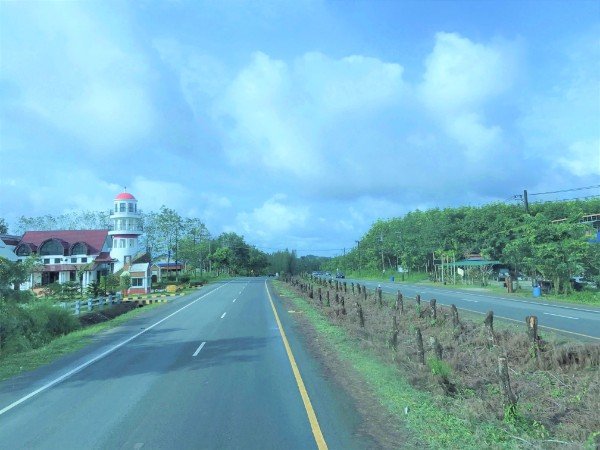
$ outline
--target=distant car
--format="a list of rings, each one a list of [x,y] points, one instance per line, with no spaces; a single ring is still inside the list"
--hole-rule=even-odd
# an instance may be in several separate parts
[[[338,278],[343,279],[345,278],[345,274],[342,272],[337,272],[335,277]]]
[[[497,281],[505,281],[506,277],[510,276],[510,274],[509,269],[504,268],[500,268],[497,274]]]

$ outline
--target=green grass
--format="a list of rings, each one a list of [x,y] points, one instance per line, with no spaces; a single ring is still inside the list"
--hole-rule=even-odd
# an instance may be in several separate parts
[[[12,354],[0,356],[0,381],[5,380],[20,373],[32,370],[49,363],[64,355],[80,349],[90,343],[93,336],[105,330],[118,326],[140,314],[142,312],[159,306],[162,304],[153,304],[141,308],[137,308],[119,316],[111,320],[78,330],[58,338],[43,347],[16,354]]]
[[[532,294],[532,289],[529,281],[520,282],[520,289],[512,293],[508,293],[504,287],[495,285],[489,285],[484,287],[477,285],[466,285],[456,284],[458,285],[448,284],[444,285],[440,283],[434,283],[427,280],[422,283],[436,287],[442,287],[445,289],[486,291],[493,294],[499,294],[507,297],[524,298],[532,300],[547,301],[546,300],[564,303],[579,304],[595,306],[600,306],[600,291],[594,290],[588,290],[566,294],[557,295],[551,294],[545,294],[541,297],[535,299]]]
[[[502,430],[497,423],[470,423],[452,412],[449,398],[443,397],[416,389],[406,380],[393,364],[383,362],[368,352],[361,349],[357,340],[352,338],[344,329],[329,322],[317,309],[285,287],[281,282],[275,281],[274,284],[280,294],[289,298],[294,302],[295,308],[302,312],[322,338],[334,348],[341,359],[349,363],[370,387],[382,405],[386,407],[400,421],[406,424],[407,428],[432,448],[446,449],[451,448],[473,449],[486,448],[515,448],[519,442],[509,436],[509,432],[517,435],[530,432],[520,421],[506,425],[509,431]],[[404,412],[406,407],[410,408],[408,414]]]

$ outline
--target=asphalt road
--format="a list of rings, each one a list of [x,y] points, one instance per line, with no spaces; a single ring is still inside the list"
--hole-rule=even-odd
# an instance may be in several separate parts
[[[540,327],[555,330],[573,337],[596,342],[600,341],[600,308],[562,304],[545,300],[543,297],[536,299],[523,299],[468,290],[459,290],[433,286],[393,282],[381,283],[369,281],[346,279],[347,283],[354,282],[366,285],[368,289],[375,289],[380,283],[383,292],[396,294],[399,289],[405,297],[414,298],[417,294],[421,295],[422,302],[435,298],[438,304],[448,305],[455,304],[458,309],[481,313],[493,310],[495,317],[503,318],[525,324],[525,316],[537,315]]]
[[[38,448],[57,449],[171,449],[316,449],[320,431],[326,447],[343,449],[374,448],[376,444],[359,433],[360,419],[345,392],[325,375],[294,329],[291,316],[274,295],[273,299],[302,381],[295,375],[262,278],[248,278],[206,287],[192,295],[179,298],[172,303],[149,311],[121,326],[99,336],[93,344],[48,366],[0,383],[0,449]],[[301,396],[301,382],[305,385],[306,399]],[[310,408],[315,412],[311,423]]]

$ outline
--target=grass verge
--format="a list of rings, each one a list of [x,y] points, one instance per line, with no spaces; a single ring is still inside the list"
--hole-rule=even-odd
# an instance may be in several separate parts
[[[111,320],[83,328],[58,338],[52,341],[48,344],[42,347],[24,352],[0,356],[0,381],[5,380],[21,373],[35,369],[41,366],[52,362],[62,356],[80,349],[90,343],[92,337],[97,334],[108,329],[118,326],[140,314],[142,312],[160,306],[161,304],[148,305],[143,308],[136,308]]]
[[[281,296],[288,298],[292,301],[296,310],[302,312],[321,339],[326,341],[334,350],[342,360],[350,365],[371,389],[381,404],[411,431],[430,447],[443,449],[450,448],[474,449],[479,448],[516,448],[528,445],[527,439],[548,439],[547,430],[536,422],[525,418],[517,411],[501,423],[495,417],[488,421],[482,420],[469,420],[469,413],[457,408],[466,408],[465,404],[459,405],[450,398],[416,388],[398,368],[394,362],[379,358],[361,345],[360,340],[354,337],[345,329],[332,323],[317,309],[281,282],[275,281],[274,285]]]

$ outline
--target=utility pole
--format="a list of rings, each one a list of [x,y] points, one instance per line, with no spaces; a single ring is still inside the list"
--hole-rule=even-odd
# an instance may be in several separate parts
[[[524,190],[523,197],[524,204],[526,212],[529,214],[529,210],[528,195],[527,190]]]
[[[355,240],[356,244],[357,242],[358,255],[359,257],[358,270],[359,278],[361,274],[361,259],[360,244],[360,240]]]
[[[384,256],[383,245],[383,233],[380,233],[380,245],[382,264],[382,273],[385,272]]]

